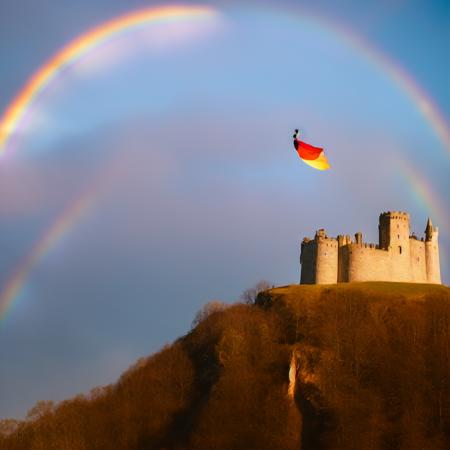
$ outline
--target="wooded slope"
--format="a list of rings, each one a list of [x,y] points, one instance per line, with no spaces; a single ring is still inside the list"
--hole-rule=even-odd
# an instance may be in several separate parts
[[[271,449],[390,449],[395,450],[446,449],[450,441],[450,289],[442,286],[416,285],[397,283],[363,283],[323,286],[291,286],[273,289],[260,294],[255,305],[238,304],[225,308],[206,308],[200,316],[201,320],[186,336],[132,367],[114,385],[95,389],[91,393],[55,405],[43,402],[30,411],[28,420],[18,424],[3,422],[4,431],[0,438],[0,450],[180,449]],[[290,363],[296,378],[294,398],[288,396]]]

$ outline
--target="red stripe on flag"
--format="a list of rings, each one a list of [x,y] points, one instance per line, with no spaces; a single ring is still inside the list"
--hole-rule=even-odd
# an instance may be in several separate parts
[[[323,151],[323,148],[315,147],[302,141],[295,139],[294,142],[295,149],[296,149],[299,155],[302,159],[310,160],[314,160],[318,158]]]

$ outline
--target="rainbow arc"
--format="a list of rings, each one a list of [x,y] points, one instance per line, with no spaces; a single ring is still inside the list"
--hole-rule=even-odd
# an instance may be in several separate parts
[[[34,73],[22,89],[9,105],[0,120],[0,154],[4,153],[12,136],[18,128],[26,113],[35,99],[63,69],[77,61],[80,57],[110,38],[127,30],[151,23],[181,21],[196,19],[208,19],[217,14],[214,9],[204,6],[168,6],[164,7],[144,9],[120,16],[96,27],[75,39],[52,57]]]

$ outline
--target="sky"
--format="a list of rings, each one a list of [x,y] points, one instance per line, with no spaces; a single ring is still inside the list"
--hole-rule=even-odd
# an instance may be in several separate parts
[[[113,381],[140,357],[149,355],[188,331],[197,311],[209,300],[235,301],[245,289],[264,279],[278,286],[299,281],[299,250],[301,240],[323,226],[331,236],[361,232],[366,242],[376,242],[379,212],[404,209],[410,213],[412,230],[421,237],[429,215],[439,228],[443,282],[450,284],[450,148],[445,136],[450,120],[450,4],[445,1],[319,1],[199,1],[194,4],[209,7],[215,14],[147,24],[114,35],[61,70],[32,101],[0,156],[0,295],[4,302],[0,319],[0,417],[22,418],[37,400],[61,400]],[[64,46],[93,27],[131,11],[173,3],[136,0],[1,0],[0,5],[0,114],[6,111],[31,76]],[[317,172],[301,162],[292,147],[292,130],[299,127],[304,140],[325,148],[332,170]]]

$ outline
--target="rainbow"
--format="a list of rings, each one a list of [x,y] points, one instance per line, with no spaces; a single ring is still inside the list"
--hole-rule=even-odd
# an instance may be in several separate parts
[[[21,291],[29,274],[36,263],[42,259],[67,233],[78,221],[88,213],[94,203],[98,193],[97,189],[90,189],[76,197],[70,204],[70,206],[65,208],[51,225],[37,241],[29,253],[13,272],[0,294],[0,319],[6,314]]]
[[[214,9],[204,6],[166,6],[162,7],[144,9],[120,16],[104,23],[94,28],[75,39],[53,56],[33,74],[22,89],[9,105],[0,120],[0,154],[5,152],[9,140],[18,128],[28,109],[34,100],[62,70],[76,62],[79,58],[111,37],[130,29],[138,27],[146,24],[179,20],[209,18],[216,14]]]

